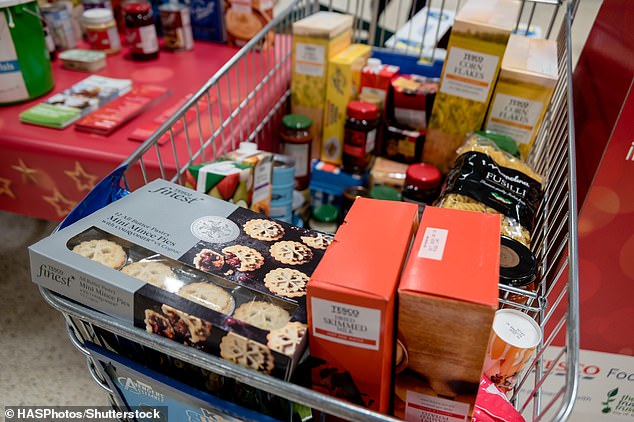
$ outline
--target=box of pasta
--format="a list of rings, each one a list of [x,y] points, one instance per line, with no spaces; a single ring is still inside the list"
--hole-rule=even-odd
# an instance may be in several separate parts
[[[364,198],[357,198],[337,232],[328,252],[317,267],[308,284],[308,305],[310,354],[314,361],[311,371],[312,388],[316,390],[380,412],[388,412],[391,396],[392,365],[395,335],[394,328],[394,316],[396,308],[396,287],[416,228],[418,217],[418,208],[413,204]]]
[[[462,143],[467,132],[481,129],[507,44],[519,14],[521,2],[517,0],[468,0],[457,14],[448,43],[447,54],[443,67],[439,88],[427,128],[426,138],[423,150],[423,159],[439,168],[443,173],[447,173],[455,156],[455,151]]]
[[[285,379],[289,378],[306,345],[306,286],[309,278],[331,240],[324,235],[279,222],[238,206],[163,180],[158,179],[29,247],[32,281],[62,295],[105,313],[124,319],[145,330],[221,357],[238,364]]]

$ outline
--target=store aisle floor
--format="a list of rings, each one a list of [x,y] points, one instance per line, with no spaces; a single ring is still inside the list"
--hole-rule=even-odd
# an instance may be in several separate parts
[[[0,405],[85,405],[94,406],[107,405],[107,396],[94,382],[88,373],[83,355],[73,347],[66,335],[62,316],[44,302],[36,287],[30,280],[27,246],[52,232],[56,225],[52,223],[0,211],[0,297],[3,302],[0,324]],[[578,57],[602,0],[581,0],[573,31],[573,57]]]

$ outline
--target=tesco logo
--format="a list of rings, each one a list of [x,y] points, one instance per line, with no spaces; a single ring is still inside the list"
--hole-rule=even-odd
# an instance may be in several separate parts
[[[579,369],[583,379],[593,379],[601,372],[600,368],[596,365],[586,365],[580,362]],[[554,361],[545,361],[545,369],[549,369],[556,363],[554,370],[557,375],[564,375],[567,371],[567,366],[565,361],[561,361],[557,363]]]

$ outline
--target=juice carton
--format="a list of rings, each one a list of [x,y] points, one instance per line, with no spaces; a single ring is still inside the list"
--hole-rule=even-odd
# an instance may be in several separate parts
[[[451,414],[457,420],[465,420],[473,411],[493,320],[498,304],[498,287],[500,254],[499,215],[430,207],[425,207],[421,222],[398,287],[398,337],[396,351],[395,399],[394,404],[395,416],[408,420],[450,420],[445,417]]]
[[[556,41],[532,38],[516,35],[511,35],[502,63],[499,78],[494,91],[492,102],[485,124],[485,129],[511,136],[518,144],[521,156],[525,159],[531,148],[550,101],[558,78],[557,51]]]
[[[360,44],[353,44],[330,59],[328,66],[328,77],[326,89],[326,105],[324,109],[323,130],[323,139],[320,160],[340,165],[342,161],[344,127],[346,120],[346,108],[349,101],[357,97],[359,89],[360,73],[371,53],[371,49],[368,45]]]
[[[317,361],[311,371],[312,388],[371,409],[383,412],[388,411],[392,387],[392,371],[395,331],[396,288],[417,223],[417,207],[413,204],[364,198],[357,198],[337,232],[333,242],[315,270],[308,284],[307,296],[310,354]]]
[[[291,109],[293,114],[302,114],[310,118],[313,123],[311,130],[313,137],[313,142],[311,148],[313,158],[319,158],[321,149],[328,60],[351,44],[353,16],[330,12],[319,12],[293,23],[292,69],[291,92]]]
[[[449,40],[446,58],[441,75],[440,85],[428,126],[423,153],[423,157],[425,161],[438,167],[443,173],[447,172],[455,156],[455,151],[462,143],[466,134],[471,131],[481,129],[508,40],[517,18],[521,2],[514,0],[468,0],[458,13]]]

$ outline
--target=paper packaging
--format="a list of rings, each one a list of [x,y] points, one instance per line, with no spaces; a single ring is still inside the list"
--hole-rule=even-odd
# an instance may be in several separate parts
[[[458,13],[449,39],[446,58],[441,75],[440,85],[429,122],[423,153],[423,160],[438,167],[445,175],[455,157],[455,152],[464,140],[464,136],[469,132],[481,128],[498,74],[509,36],[514,28],[520,9],[521,2],[516,0],[468,0]]]
[[[381,98],[382,104],[382,110],[385,110],[385,106],[390,88],[391,79],[399,73],[400,67],[386,64],[375,67],[366,67],[362,69],[360,81],[360,93],[369,93],[377,95]]]
[[[274,2],[271,0],[230,0],[225,2],[226,6],[224,20],[227,33],[228,44],[238,47],[242,47],[262,30],[273,18],[273,8]],[[271,31],[265,39],[265,46],[272,45],[274,37],[274,31]]]
[[[336,206],[341,211],[343,194],[346,187],[355,186],[365,186],[368,177],[367,173],[360,175],[348,173],[344,171],[338,166],[320,161],[313,160],[311,170],[311,177],[309,189],[310,195],[310,204],[313,210],[317,208],[321,205],[328,204]]]
[[[323,122],[323,139],[321,151],[321,160],[334,164],[341,165],[344,139],[344,128],[347,117],[346,113],[348,102],[357,97],[359,91],[360,73],[371,53],[371,47],[361,44],[353,44],[330,59],[328,63],[328,76],[326,90],[326,99]]]
[[[218,42],[225,42],[227,39],[224,16],[225,14],[224,10],[225,2],[212,0],[184,0],[184,4],[190,7],[192,32],[195,40],[200,40]]]
[[[272,190],[272,178],[274,154],[270,152],[262,151],[257,149],[257,144],[249,142],[242,142],[238,149],[226,155],[226,157],[233,160],[238,163],[251,166],[253,170],[252,173],[252,179],[253,192],[250,198],[250,209],[268,216],[270,213]]]
[[[432,420],[440,414],[451,413],[458,420],[463,420],[472,413],[485,358],[488,341],[498,303],[499,262],[500,258],[500,215],[431,207],[426,207],[398,288],[398,337],[396,357],[395,404],[395,416],[411,421]]]
[[[522,158],[526,159],[534,142],[538,130],[549,105],[558,77],[557,54],[557,45],[555,40],[536,39],[518,35],[511,35],[502,62],[499,78],[496,84],[490,108],[485,125],[485,129],[510,136],[517,142]]]
[[[302,114],[312,119],[311,133],[313,137],[311,148],[312,158],[318,159],[321,154],[321,148],[327,75],[328,60],[351,44],[353,16],[330,12],[319,12],[293,23],[292,69],[291,90],[291,113],[296,114]]]
[[[161,179],[158,179],[29,247],[32,278],[34,282],[66,297],[160,335],[282,379],[289,379],[296,363],[304,351],[306,340],[305,286],[330,240],[322,235],[272,220],[251,211]],[[87,248],[96,241],[105,239],[111,242],[100,246],[98,256],[110,256],[111,267],[73,252],[74,247]]]
[[[370,173],[370,188],[376,185],[384,185],[396,188],[401,191],[405,183],[406,172],[408,165],[394,161],[381,157],[376,157],[372,166]]]
[[[332,244],[310,279],[307,292],[308,304],[310,353],[321,365],[312,369],[312,388],[381,412],[387,412],[390,403],[394,339],[394,321],[397,283],[417,224],[417,208],[414,204],[361,198],[357,198],[337,232]]]

